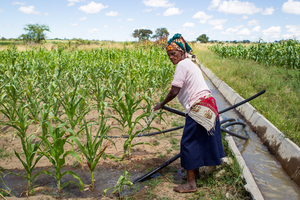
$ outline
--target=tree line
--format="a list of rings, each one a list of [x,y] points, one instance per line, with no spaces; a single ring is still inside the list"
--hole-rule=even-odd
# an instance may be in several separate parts
[[[155,33],[152,37],[151,34],[153,34],[152,30],[148,29],[135,29],[133,33],[132,32],[132,37],[137,38],[138,38],[139,42],[142,41],[149,40],[150,38],[158,40],[167,40],[169,33],[167,29],[165,28],[160,28],[156,29]],[[206,36],[206,34],[202,34],[195,40],[201,43],[206,43],[209,41],[209,37]]]
[[[36,23],[38,24],[26,24],[24,28],[26,32],[18,37],[18,40],[21,40],[27,43],[40,43],[45,40],[46,40],[46,32],[50,32],[50,30],[49,26]],[[159,42],[163,42],[165,43],[168,39],[169,33],[167,29],[165,28],[156,28],[154,35],[152,30],[148,29],[135,29],[133,33],[130,35],[134,38],[137,38],[139,42],[144,41],[149,41],[150,39],[154,39]],[[209,37],[205,34],[201,34],[201,35],[197,37],[195,41],[197,42],[204,43],[225,43],[223,42],[236,44],[239,43],[250,43],[250,40],[236,41],[238,40],[231,41],[227,41],[209,40]],[[2,43],[7,39],[3,37],[1,39]]]

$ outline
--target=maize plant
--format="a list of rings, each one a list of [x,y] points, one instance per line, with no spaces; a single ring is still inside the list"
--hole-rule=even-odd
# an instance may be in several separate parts
[[[210,50],[219,54],[224,58],[229,57],[241,58],[246,59],[251,59],[263,64],[267,66],[273,66],[282,67],[288,69],[300,69],[300,42],[296,40],[290,40],[285,41],[281,41],[280,44],[276,43],[266,43],[261,40],[256,44],[252,44],[247,46],[244,46],[240,44],[236,45],[219,45],[219,44],[209,47]]]
[[[84,119],[84,124],[86,136],[86,144],[84,145],[79,141],[77,137],[73,136],[72,135],[69,139],[74,141],[78,146],[79,147],[81,152],[85,157],[87,160],[88,169],[89,169],[91,176],[92,183],[91,184],[91,190],[94,191],[94,185],[95,181],[94,176],[94,171],[98,162],[105,150],[108,146],[109,142],[103,149],[101,149],[103,141],[103,139],[105,139],[110,128],[109,126],[106,126],[106,117],[102,116],[101,117],[99,124],[100,125],[97,132],[95,136],[93,138],[92,131],[92,126],[90,126],[90,131],[88,130],[88,126],[86,121]],[[79,134],[75,134],[73,135],[77,135]]]
[[[123,175],[120,176],[115,186],[105,189],[103,192],[104,196],[106,194],[108,190],[113,189],[114,189],[112,193],[113,194],[117,192],[118,190],[119,199],[122,199],[122,195],[121,191],[123,190],[124,186],[129,186],[128,191],[133,185],[133,184],[130,180],[130,176],[129,172],[126,171],[126,165],[124,169]]]
[[[32,143],[33,135],[30,135],[24,138],[19,138],[21,139],[22,147],[25,158],[24,161],[21,157],[20,154],[15,151],[15,154],[22,164],[27,174],[27,176],[21,174],[17,174],[15,175],[21,176],[28,180],[28,190],[27,194],[28,196],[31,190],[31,185],[33,181],[39,174],[43,173],[43,171],[36,173],[33,177],[32,174],[33,170],[38,162],[42,157],[44,155],[38,155],[38,151],[40,143]]]
[[[133,79],[131,80],[126,81],[126,86],[127,90],[126,94],[124,91],[120,98],[113,103],[113,107],[116,112],[118,113],[119,117],[120,118],[114,117],[113,118],[115,119],[121,124],[123,129],[123,134],[126,127],[127,129],[128,127],[128,138],[125,142],[123,146],[124,151],[124,155],[122,157],[123,159],[126,154],[129,158],[131,154],[131,148],[137,145],[144,144],[150,145],[151,144],[147,143],[144,142],[132,144],[133,140],[138,133],[140,133],[140,131],[136,131],[134,134],[134,129],[137,124],[140,124],[140,120],[148,115],[147,113],[144,113],[138,116],[134,120],[133,117],[134,113],[142,108],[138,107],[143,99],[140,95],[139,93],[135,92],[134,85],[134,79]]]
[[[70,129],[64,130],[64,127],[68,124],[61,124],[56,127],[52,127],[50,123],[46,122],[49,132],[49,137],[43,136],[39,136],[39,138],[43,141],[45,148],[46,149],[40,149],[39,153],[45,156],[50,162],[53,166],[55,170],[54,174],[50,171],[43,171],[41,172],[52,176],[56,179],[57,183],[58,192],[61,193],[62,188],[68,184],[70,182],[67,182],[63,184],[61,184],[61,179],[63,175],[69,174],[79,181],[82,190],[82,192],[84,187],[81,178],[75,173],[71,171],[66,171],[62,174],[61,169],[65,163],[65,158],[70,155],[77,159],[81,164],[81,160],[79,156],[76,152],[72,151],[67,151],[65,152],[64,148],[66,143],[70,143],[67,141],[69,137],[65,137],[65,132],[70,132],[74,131]],[[78,185],[76,182],[72,182],[74,183]]]

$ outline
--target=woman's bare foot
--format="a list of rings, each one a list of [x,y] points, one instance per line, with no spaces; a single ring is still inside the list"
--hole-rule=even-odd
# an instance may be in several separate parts
[[[173,188],[174,191],[181,193],[187,193],[196,192],[197,190],[197,189],[196,185],[192,186],[191,184],[187,183],[186,184],[180,185],[176,187]]]

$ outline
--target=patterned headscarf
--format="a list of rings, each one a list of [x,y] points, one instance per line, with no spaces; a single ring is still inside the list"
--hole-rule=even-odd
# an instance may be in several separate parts
[[[168,44],[166,48],[167,51],[173,50],[177,50],[189,53],[193,52],[191,48],[181,35],[181,34],[178,33],[174,35],[168,42]]]

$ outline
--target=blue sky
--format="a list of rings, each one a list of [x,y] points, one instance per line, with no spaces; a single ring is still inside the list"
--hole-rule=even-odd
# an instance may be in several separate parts
[[[16,38],[26,31],[22,30],[26,24],[32,23],[36,23],[48,25],[51,32],[47,32],[47,38],[51,39],[55,38],[68,39],[76,38],[121,41],[132,41],[136,40],[131,35],[135,29],[150,29],[154,32],[158,28],[167,28],[171,36],[176,33],[181,33],[187,41],[195,40],[200,34],[206,34],[210,40],[243,40],[248,39],[252,41],[257,41],[261,38],[268,42],[276,40],[292,38],[300,39],[300,1],[292,0],[209,0],[205,1],[201,0],[96,0],[91,1],[87,0],[27,0],[21,1],[1,0],[0,7],[0,37],[11,38]]]

